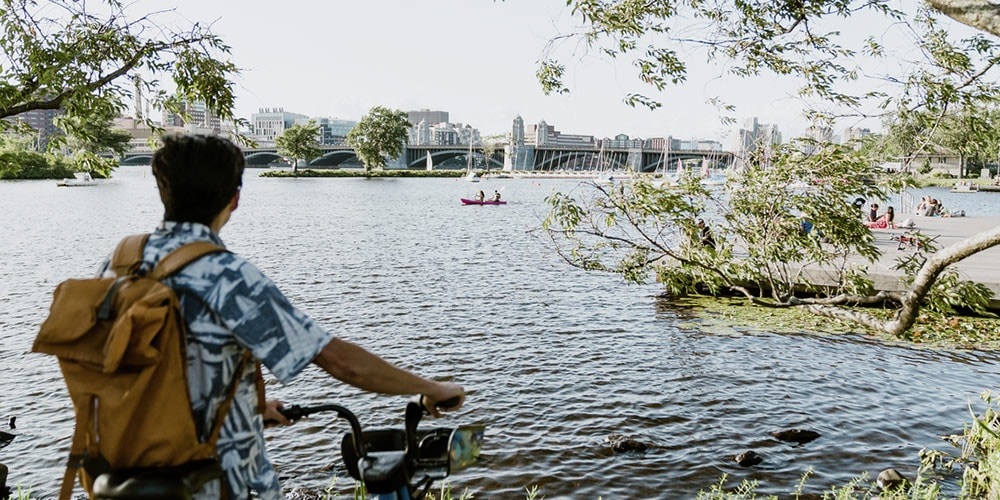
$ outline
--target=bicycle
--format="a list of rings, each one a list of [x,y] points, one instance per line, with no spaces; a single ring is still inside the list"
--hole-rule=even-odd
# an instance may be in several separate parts
[[[404,428],[363,430],[356,415],[345,407],[335,404],[308,406],[291,405],[278,410],[289,420],[296,421],[316,413],[332,411],[349,423],[351,430],[342,437],[341,452],[346,469],[352,478],[363,483],[367,491],[379,500],[422,500],[429,491],[434,481],[446,478],[453,472],[469,466],[478,459],[485,432],[484,425],[465,425],[454,428],[417,429],[419,422],[428,411],[419,397],[408,402],[404,416]],[[156,498],[161,500],[190,499],[192,490],[197,491],[205,477],[181,477],[153,472],[145,474],[108,473],[98,477],[94,484],[94,499],[99,500],[123,500]],[[438,403],[438,407],[449,407],[457,404],[457,399]]]

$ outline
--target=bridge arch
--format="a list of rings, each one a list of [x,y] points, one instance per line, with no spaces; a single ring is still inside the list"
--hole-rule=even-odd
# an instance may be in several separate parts
[[[246,164],[256,166],[267,165],[283,159],[285,158],[283,156],[272,152],[259,152],[255,153],[252,153],[245,156]]]
[[[308,166],[315,167],[338,167],[344,163],[352,160],[360,162],[360,160],[357,155],[353,150],[337,150],[335,151],[331,151],[323,155],[308,162]]]
[[[140,154],[138,155],[130,156],[122,159],[119,163],[121,165],[131,166],[144,165],[150,165],[152,160],[152,154]]]
[[[466,148],[457,148],[453,149],[433,149],[411,150],[407,150],[407,169],[426,169],[427,155],[429,151],[431,159],[431,163],[435,167],[449,160],[461,157],[465,157],[469,155],[469,150]],[[503,160],[502,151],[493,154],[495,156],[489,159],[489,164],[491,169],[499,170],[503,168]],[[473,150],[472,155],[475,159],[476,168],[483,168],[479,166],[486,157],[479,151]]]

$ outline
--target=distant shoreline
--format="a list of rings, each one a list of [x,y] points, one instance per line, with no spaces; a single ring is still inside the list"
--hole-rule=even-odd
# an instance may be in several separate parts
[[[950,188],[955,186],[960,180],[964,183],[979,186],[994,186],[992,178],[982,178],[978,177],[974,178],[964,178],[960,179],[956,178],[926,177],[918,177],[917,180],[921,187],[945,187]]]
[[[340,177],[398,177],[459,178],[467,173],[463,170],[410,170],[406,169],[374,170],[366,174],[365,170],[356,168],[346,169],[322,169],[302,168],[295,172],[290,169],[283,168],[279,169],[268,168],[259,173],[258,177],[301,178]]]

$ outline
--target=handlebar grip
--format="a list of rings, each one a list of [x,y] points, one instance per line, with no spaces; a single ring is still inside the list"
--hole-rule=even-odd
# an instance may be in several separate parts
[[[292,421],[298,420],[306,416],[311,413],[305,408],[299,405],[291,405],[289,406],[285,406],[278,408],[278,412],[282,414],[286,418]]]
[[[438,408],[448,408],[452,407],[456,405],[460,402],[460,396],[455,396],[455,397],[442,401],[437,402],[435,406]]]

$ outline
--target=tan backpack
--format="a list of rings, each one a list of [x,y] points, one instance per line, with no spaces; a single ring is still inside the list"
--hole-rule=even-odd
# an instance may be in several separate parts
[[[240,362],[226,398],[217,415],[208,440],[202,443],[198,438],[188,391],[186,353],[186,328],[175,292],[160,281],[199,257],[226,249],[208,242],[192,242],[170,253],[146,276],[139,273],[147,234],[124,238],[116,249],[111,262],[116,278],[71,279],[62,282],[55,290],[50,312],[34,342],[33,351],[57,356],[75,411],[76,425],[60,498],[68,499],[72,491],[74,476],[78,473],[83,487],[92,496],[94,479],[105,472],[147,469],[201,471],[194,489],[219,476],[216,442],[225,416],[235,394],[239,376],[249,353]]]

